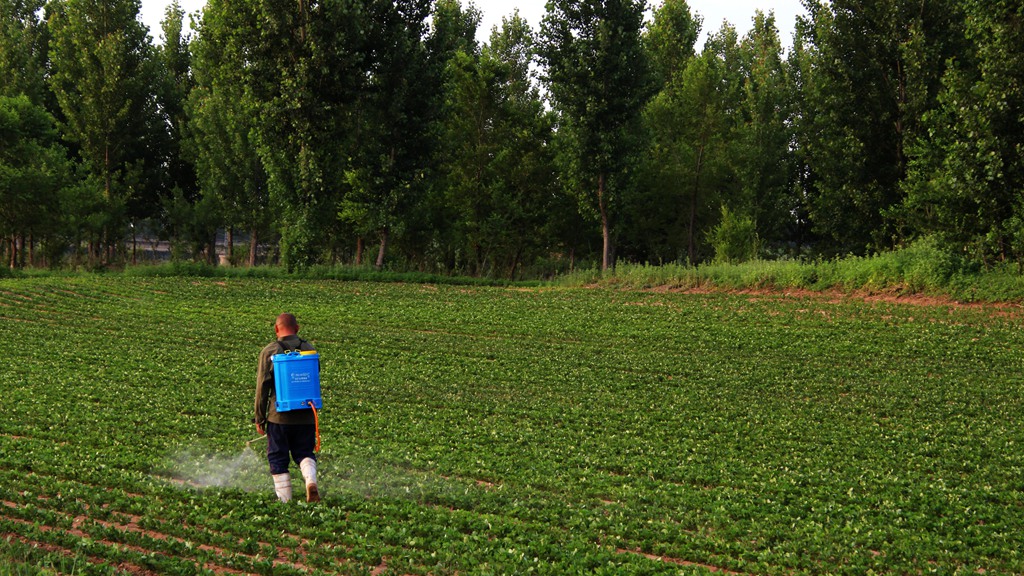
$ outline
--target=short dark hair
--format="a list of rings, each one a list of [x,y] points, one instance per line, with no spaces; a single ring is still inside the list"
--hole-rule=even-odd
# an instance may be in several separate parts
[[[275,325],[280,327],[294,330],[298,330],[298,325],[297,320],[294,314],[288,313],[282,313],[277,317]]]

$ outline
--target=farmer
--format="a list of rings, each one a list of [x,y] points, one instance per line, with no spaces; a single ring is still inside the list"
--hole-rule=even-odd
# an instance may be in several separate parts
[[[283,503],[292,499],[291,477],[289,473],[289,455],[298,465],[305,481],[307,502],[319,502],[320,498],[317,486],[317,461],[314,452],[316,438],[315,415],[312,409],[298,409],[277,413],[274,373],[271,356],[293,350],[314,350],[313,346],[298,336],[299,326],[294,314],[284,313],[277,317],[274,327],[277,339],[262,349],[258,360],[255,402],[255,421],[258,434],[268,436],[267,456],[277,496]]]

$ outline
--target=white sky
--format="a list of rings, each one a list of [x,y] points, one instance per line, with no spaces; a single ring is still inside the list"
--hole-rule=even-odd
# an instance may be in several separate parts
[[[691,10],[703,17],[702,35],[698,42],[698,51],[702,46],[708,33],[719,30],[723,21],[727,21],[736,27],[741,37],[749,30],[756,9],[766,12],[774,11],[783,46],[788,47],[792,45],[792,34],[796,17],[805,13],[799,0],[687,0]],[[480,40],[488,39],[493,26],[500,25],[502,18],[511,15],[516,8],[535,30],[539,28],[545,9],[546,0],[471,0],[484,13],[479,35]],[[142,0],[141,19],[150,29],[151,36],[157,41],[161,41],[160,21],[170,0]],[[201,9],[206,0],[178,0],[187,14]],[[651,4],[660,5],[660,0],[648,0]],[[463,0],[463,5],[467,5],[470,0]]]

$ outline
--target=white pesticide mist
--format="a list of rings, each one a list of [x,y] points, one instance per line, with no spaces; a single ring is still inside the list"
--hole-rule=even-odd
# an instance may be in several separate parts
[[[373,458],[346,456],[332,461],[323,483],[331,489],[333,493],[343,493],[369,499],[378,498],[400,499],[421,502],[434,502],[443,501],[454,495],[462,494],[474,489],[480,489],[480,485],[471,479],[457,478],[440,475],[434,471],[396,464],[377,461]]]
[[[172,457],[172,465],[171,476],[184,484],[200,488],[216,487],[225,488],[234,488],[249,491],[267,488],[268,476],[266,461],[253,448],[246,446],[238,455],[212,454],[203,454],[191,451],[180,452]]]
[[[399,463],[380,461],[371,457],[348,455],[330,455],[320,454],[318,475],[321,485],[327,487],[333,494],[359,498],[383,498],[430,502],[446,501],[449,497],[462,497],[477,490],[500,490],[502,486],[474,478],[442,475],[433,470],[421,469]],[[159,476],[184,489],[225,488],[254,492],[264,491],[272,495],[273,488],[265,453],[259,444],[254,448],[247,445],[234,454],[224,454],[215,450],[205,451],[201,448],[183,449],[169,456]],[[296,466],[291,467],[293,483],[301,490],[302,478]]]

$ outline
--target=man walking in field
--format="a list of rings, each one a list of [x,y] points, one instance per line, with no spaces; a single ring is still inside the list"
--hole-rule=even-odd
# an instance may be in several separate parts
[[[313,345],[298,336],[299,326],[294,315],[283,313],[277,317],[274,327],[277,340],[263,348],[258,359],[255,405],[255,422],[259,435],[267,434],[268,440],[267,454],[277,496],[283,503],[292,499],[292,489],[289,462],[290,457],[299,467],[306,484],[307,502],[319,502],[320,498],[317,486],[317,462],[314,450],[316,439],[316,429],[315,414],[312,408],[277,412],[276,405],[275,379],[272,359],[273,355],[295,350],[314,350]]]

